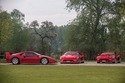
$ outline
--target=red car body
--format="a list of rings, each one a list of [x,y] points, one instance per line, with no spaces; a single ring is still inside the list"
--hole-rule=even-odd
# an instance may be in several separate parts
[[[96,57],[96,61],[97,63],[104,62],[118,63],[122,62],[121,61],[121,59],[120,55],[118,55],[114,53],[108,52],[104,52],[106,53],[103,53],[99,55]]]
[[[18,64],[39,64],[39,63],[43,64],[43,65],[56,63],[56,60],[53,58],[48,56],[42,55],[32,51],[28,51],[24,52],[14,53],[6,52],[5,58],[7,63]]]
[[[72,51],[69,51],[65,53],[60,57],[60,63],[63,64],[70,63],[71,64],[84,63],[84,55],[81,53],[76,52]]]

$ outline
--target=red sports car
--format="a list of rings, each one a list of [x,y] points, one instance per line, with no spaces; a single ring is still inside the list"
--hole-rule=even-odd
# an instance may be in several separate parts
[[[69,51],[67,52],[60,57],[60,63],[63,64],[69,63],[73,64],[80,63],[84,63],[84,55],[82,53],[71,51]]]
[[[11,63],[15,65],[18,64],[39,64],[40,63],[44,65],[48,64],[52,64],[56,63],[56,60],[53,58],[48,56],[42,55],[32,51],[28,51],[24,52],[14,53],[6,52],[5,56],[6,60],[7,63]]]
[[[106,52],[104,53],[103,53],[97,56],[96,59],[96,60],[97,63],[104,62],[102,63],[106,62],[119,63],[121,62],[121,58],[120,55],[115,54],[117,53]]]

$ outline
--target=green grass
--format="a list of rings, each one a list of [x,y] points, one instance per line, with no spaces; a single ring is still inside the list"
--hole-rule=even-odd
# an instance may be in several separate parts
[[[83,66],[63,66],[49,65],[45,66],[41,65],[4,65],[0,65],[0,83],[125,83],[125,67],[105,67]]]

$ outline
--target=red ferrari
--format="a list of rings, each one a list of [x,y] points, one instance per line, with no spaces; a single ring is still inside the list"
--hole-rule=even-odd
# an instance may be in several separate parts
[[[98,63],[102,62],[103,63],[107,62],[116,63],[120,63],[121,62],[121,58],[120,55],[118,55],[114,53],[108,52],[104,52],[106,53],[103,53],[97,56],[96,59],[97,64]]]
[[[48,64],[52,64],[56,63],[56,60],[53,58],[48,56],[42,55],[32,51],[28,51],[24,52],[14,53],[6,52],[5,56],[6,60],[7,63],[11,63],[15,65],[18,64],[39,64],[40,63],[44,65]]]
[[[71,51],[69,51],[65,53],[60,57],[60,63],[63,64],[69,63],[74,64],[80,63],[84,63],[84,55],[82,53]]]

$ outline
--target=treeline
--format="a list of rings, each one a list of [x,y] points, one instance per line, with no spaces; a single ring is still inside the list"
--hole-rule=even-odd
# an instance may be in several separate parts
[[[0,10],[0,52],[3,53],[7,51],[12,51],[16,52],[23,51],[31,50],[36,51],[40,53],[51,54],[51,53],[58,54],[65,52],[69,50],[84,52],[87,56],[87,59],[94,59],[94,58],[98,52],[99,53],[106,51],[110,51],[124,54],[125,50],[125,2],[121,0],[66,0],[68,10],[75,10],[77,13],[77,17],[72,22],[67,25],[63,26],[56,26],[51,22],[47,21],[41,22],[40,23],[36,20],[30,23],[27,23],[23,20],[25,20],[25,15],[19,11],[20,10],[14,9],[10,14],[6,11],[2,10]]]
[[[67,49],[74,50],[78,50],[83,51],[87,54],[88,58],[89,59],[93,59],[96,54],[99,53],[106,51],[121,53],[125,52],[125,2],[122,0],[67,0],[67,6],[69,9],[70,10],[74,10],[77,12],[78,12],[77,18],[69,25],[68,34],[66,38],[66,45]]]
[[[0,13],[0,52],[3,53],[7,51],[17,52],[30,50],[39,52],[43,53],[47,53],[49,54],[53,52],[57,52],[58,48],[57,42],[58,43],[57,37],[59,33],[59,28],[60,27],[54,26],[52,22],[46,21],[39,23],[38,24],[37,20],[36,20],[30,23],[25,23],[25,15],[18,10],[16,9],[15,9],[10,13],[9,13],[6,11],[1,10]]]

